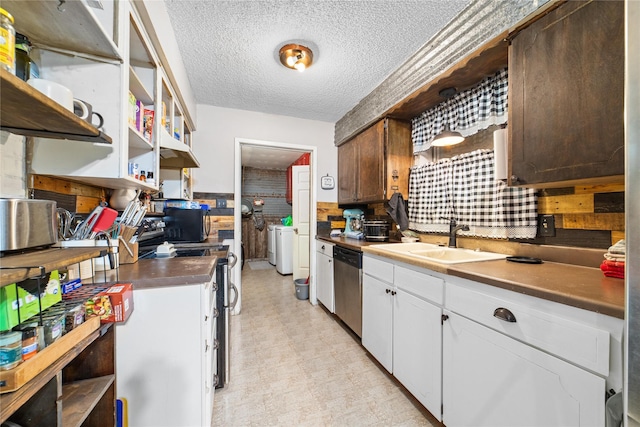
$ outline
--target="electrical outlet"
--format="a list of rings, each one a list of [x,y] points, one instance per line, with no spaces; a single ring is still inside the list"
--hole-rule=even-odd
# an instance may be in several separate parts
[[[225,199],[216,199],[216,208],[227,208],[227,200]]]
[[[553,215],[540,215],[538,223],[538,236],[543,237],[554,237],[556,233],[555,232],[555,223]]]

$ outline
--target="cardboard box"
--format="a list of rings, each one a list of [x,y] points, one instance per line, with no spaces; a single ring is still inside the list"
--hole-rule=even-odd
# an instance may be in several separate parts
[[[38,314],[41,308],[43,310],[62,300],[62,293],[60,287],[59,272],[55,270],[45,275],[41,282],[41,293],[38,299],[37,283],[37,279],[29,279],[17,284],[10,284],[0,288],[0,330],[7,330],[12,328]],[[20,318],[18,321],[18,308]]]
[[[110,288],[87,301],[86,308],[86,316],[100,316],[102,323],[121,322],[125,322],[128,318],[133,310],[134,306],[133,301],[133,285],[130,283],[124,283],[111,286]]]
[[[70,280],[67,282],[61,284],[62,295],[63,294],[67,294],[77,289],[82,286],[82,283],[80,278],[75,278],[77,279]]]

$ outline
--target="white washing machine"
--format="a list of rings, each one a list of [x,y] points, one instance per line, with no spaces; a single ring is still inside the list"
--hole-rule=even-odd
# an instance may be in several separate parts
[[[268,227],[268,260],[271,265],[276,265],[276,250],[277,246],[276,241],[276,230],[277,224],[269,224]]]
[[[289,226],[276,226],[276,269],[281,275],[293,274],[293,227]]]

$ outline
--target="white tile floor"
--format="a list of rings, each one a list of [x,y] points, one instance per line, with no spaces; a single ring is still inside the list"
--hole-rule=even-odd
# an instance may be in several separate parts
[[[251,270],[246,264],[242,274],[243,300],[242,314],[231,318],[231,369],[230,384],[215,393],[213,426],[429,426],[438,424],[385,370],[374,362],[353,334],[349,332],[321,306],[313,306],[296,298],[292,276],[281,276],[274,268],[266,270]]]

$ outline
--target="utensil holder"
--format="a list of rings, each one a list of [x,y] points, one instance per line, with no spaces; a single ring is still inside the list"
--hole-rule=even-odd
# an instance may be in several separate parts
[[[130,240],[136,232],[137,228],[128,226],[123,226],[118,239],[119,245],[119,260],[120,264],[131,264],[137,262],[138,258],[138,242],[130,243]]]

